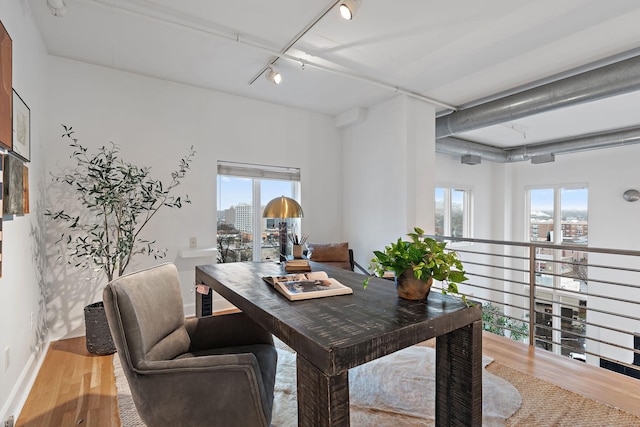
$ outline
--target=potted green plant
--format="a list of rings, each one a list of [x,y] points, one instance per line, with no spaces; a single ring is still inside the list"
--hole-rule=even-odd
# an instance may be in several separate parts
[[[428,295],[433,279],[443,281],[442,293],[457,295],[467,304],[466,297],[458,292],[458,284],[467,280],[462,263],[455,252],[445,250],[446,242],[440,242],[428,237],[423,237],[424,231],[416,226],[413,233],[407,233],[411,241],[403,241],[401,237],[395,242],[385,247],[383,251],[374,251],[375,257],[371,259],[370,267],[376,276],[383,276],[386,271],[394,271],[399,296],[406,299],[417,300],[425,300]],[[364,283],[365,288],[368,283],[368,277]]]
[[[135,254],[153,255],[155,259],[165,257],[165,250],[156,249],[155,242],[141,237],[141,232],[149,222],[162,207],[181,208],[184,203],[190,203],[188,196],[183,197],[172,195],[189,169],[195,152],[191,146],[187,155],[179,160],[178,168],[172,172],[168,184],[150,176],[150,168],[137,166],[120,158],[120,147],[113,143],[101,147],[93,154],[75,138],[73,128],[64,126],[63,138],[72,150],[71,156],[75,161],[75,167],[52,176],[54,181],[68,186],[77,201],[71,208],[58,210],[46,210],[45,215],[62,224],[64,229],[59,240],[68,256],[67,263],[79,268],[94,268],[104,273],[108,282],[124,273]],[[115,349],[106,322],[102,301],[85,307],[85,323],[87,335],[87,348],[91,353],[106,354],[113,353]]]

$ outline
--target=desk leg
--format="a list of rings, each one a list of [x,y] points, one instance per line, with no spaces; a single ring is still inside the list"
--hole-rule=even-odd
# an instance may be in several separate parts
[[[349,426],[349,398],[348,371],[335,376],[327,376],[298,354],[297,359],[297,389],[298,411],[298,425],[305,427],[336,426]]]
[[[477,321],[467,326],[456,330],[448,334],[436,338],[436,426],[475,426],[480,427],[482,423],[482,321]]]

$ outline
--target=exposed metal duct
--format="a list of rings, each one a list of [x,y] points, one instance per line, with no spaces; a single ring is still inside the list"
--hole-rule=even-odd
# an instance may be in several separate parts
[[[508,162],[521,161],[527,160],[532,157],[550,154],[563,154],[628,145],[640,143],[640,127],[630,128],[599,133],[589,134],[528,146],[520,147],[508,150],[507,151]]]
[[[436,152],[446,154],[457,156],[474,155],[479,156],[483,159],[495,162],[505,163],[509,161],[506,151],[503,149],[458,138],[450,137],[447,137],[436,140]]]
[[[489,161],[505,163],[529,160],[534,157],[552,154],[556,155],[584,151],[630,145],[640,143],[640,127],[583,135],[538,144],[508,149],[503,149],[458,138],[448,137],[436,140],[436,152],[451,155],[478,155]]]
[[[473,130],[568,106],[640,90],[640,55],[625,60],[550,83],[512,95],[442,116],[436,119],[436,138],[438,139]]]

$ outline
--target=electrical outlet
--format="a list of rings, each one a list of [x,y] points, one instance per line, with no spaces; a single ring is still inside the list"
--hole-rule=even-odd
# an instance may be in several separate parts
[[[4,423],[4,427],[14,427],[14,416],[11,416],[7,418]]]
[[[10,362],[10,348],[11,347],[7,346],[4,351],[4,372],[6,372],[9,370]]]
[[[189,240],[189,247],[192,249],[197,248],[197,238],[195,237],[191,237]]]
[[[30,330],[33,331],[34,321],[34,314],[32,311],[30,314]]]

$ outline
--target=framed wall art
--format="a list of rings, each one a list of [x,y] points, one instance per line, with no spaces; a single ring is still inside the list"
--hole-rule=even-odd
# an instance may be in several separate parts
[[[23,167],[23,214],[27,214],[30,213],[29,204],[29,187],[28,168],[25,164]]]
[[[12,104],[13,100],[12,91],[12,41],[4,26],[0,20],[0,147],[8,149],[12,149]]]
[[[24,165],[21,159],[9,154],[4,155],[3,168],[3,214],[8,215],[20,215],[24,214]]]
[[[30,138],[30,110],[21,97],[13,89],[13,135],[12,152],[24,161],[30,161],[30,153],[31,149]]]

